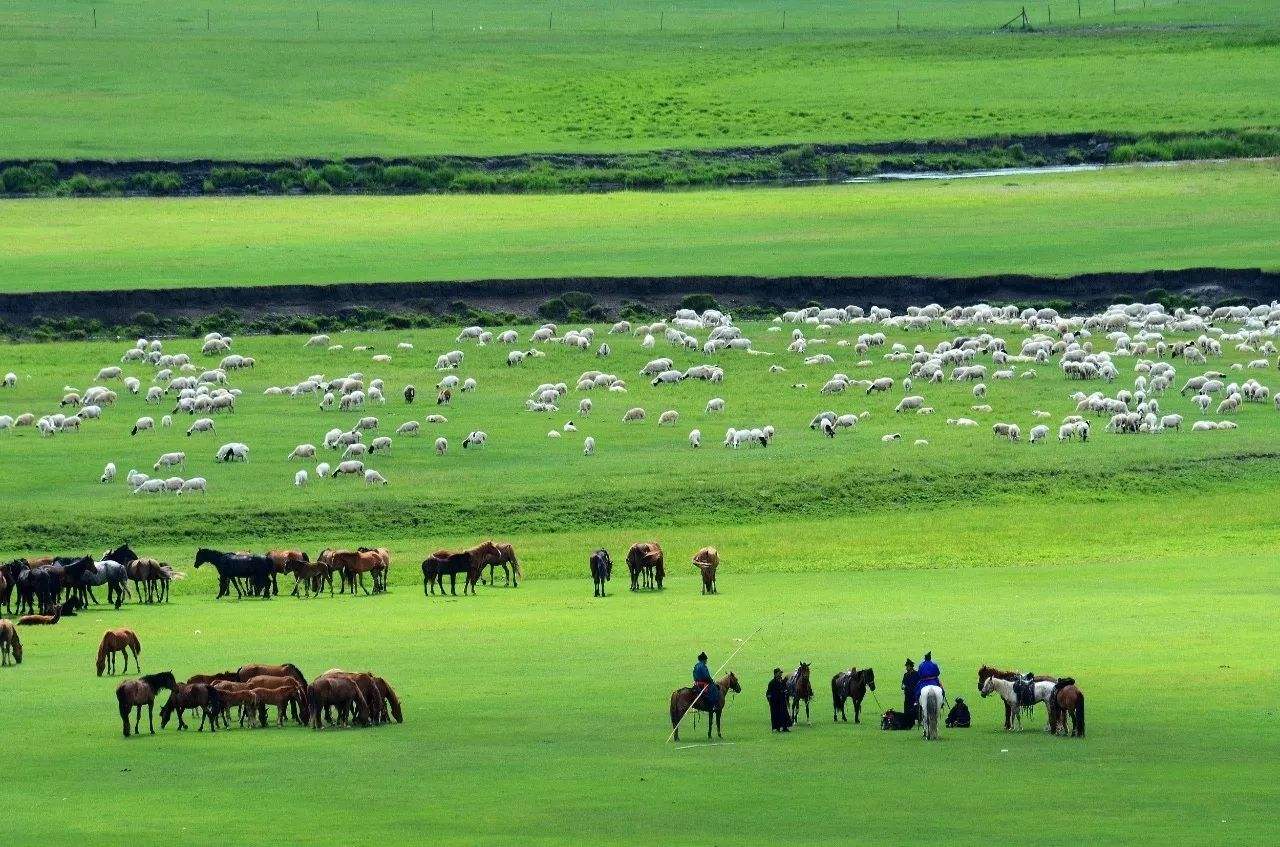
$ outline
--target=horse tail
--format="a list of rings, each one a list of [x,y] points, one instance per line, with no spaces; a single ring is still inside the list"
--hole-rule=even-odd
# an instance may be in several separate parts
[[[104,672],[106,663],[106,659],[108,651],[108,639],[105,634],[99,645],[96,660],[96,668],[97,676],[102,676]]]
[[[672,693],[670,704],[670,717],[673,728],[677,727],[682,716],[678,708],[679,702],[679,691]]]
[[[1085,698],[1081,691],[1074,712],[1075,725],[1080,737],[1085,736]]]
[[[384,680],[382,680],[382,688],[392,716],[397,723],[403,723],[403,716],[401,704],[393,688]]]
[[[842,699],[840,695],[840,690],[839,681],[841,674],[836,674],[831,681],[831,687],[833,706],[833,710],[838,711],[842,704]]]
[[[518,558],[513,549],[511,556],[511,560],[516,577],[520,579],[524,579],[522,568]]]
[[[926,705],[926,727],[931,733],[936,731],[939,714],[941,700],[941,696],[932,694],[927,698]]]
[[[122,690],[118,689],[116,693],[118,702],[119,713],[123,723],[123,733],[126,738],[130,736],[129,715],[131,706]]]
[[[137,636],[133,631],[129,630],[126,636],[129,645],[132,649],[135,655],[135,657],[142,652],[142,647]]]

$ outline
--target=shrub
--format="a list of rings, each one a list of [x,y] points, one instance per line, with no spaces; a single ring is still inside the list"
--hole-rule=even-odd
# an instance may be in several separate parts
[[[572,308],[585,311],[595,304],[595,300],[593,296],[583,292],[569,291],[563,293],[560,298]]]
[[[540,304],[537,311],[540,316],[551,321],[564,321],[568,319],[570,314],[570,307],[562,298],[552,298]]]
[[[680,303],[680,308],[689,309],[701,313],[709,309],[719,310],[720,306],[713,296],[709,294],[690,294],[683,297]]]

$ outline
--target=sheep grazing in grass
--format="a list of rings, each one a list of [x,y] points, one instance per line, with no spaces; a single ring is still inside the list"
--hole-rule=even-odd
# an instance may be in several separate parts
[[[247,462],[249,458],[249,449],[247,445],[239,442],[233,442],[222,445],[215,454],[215,461],[220,463],[231,462]]]
[[[668,410],[661,413],[658,422],[659,426],[674,424],[679,421],[679,413],[674,410]]]
[[[317,478],[323,479],[328,477],[330,475],[331,465],[327,462],[322,462],[317,464],[315,470]]]
[[[1044,440],[1047,436],[1049,432],[1049,427],[1042,424],[1032,428],[1029,433],[1029,443],[1035,444]]]
[[[993,410],[992,406],[985,404],[979,404],[971,406],[972,411],[980,413],[991,413]]]
[[[487,433],[483,431],[471,431],[462,443],[463,450],[471,447],[480,447],[487,444]]]
[[[900,412],[906,410],[918,410],[924,408],[924,399],[922,396],[915,395],[905,397],[898,403],[894,410],[896,412]]]
[[[12,387],[16,386],[18,379],[17,374],[11,371],[11,372],[6,373],[3,379],[3,387]]]
[[[309,481],[309,476],[306,469],[299,469],[294,476],[294,485],[298,487],[305,487]]]
[[[698,448],[701,446],[701,434],[700,430],[695,428],[689,434],[688,438],[691,447]]]
[[[622,419],[624,423],[644,420],[646,416],[646,411],[642,408],[636,407],[628,410],[624,415]]]
[[[369,446],[369,453],[373,453],[380,452],[389,455],[391,451],[392,443],[392,438],[385,436],[381,436],[374,439]]]
[[[177,494],[190,493],[198,491],[203,494],[207,493],[207,482],[205,478],[201,477],[193,477],[182,482],[180,487],[176,491]]]
[[[185,466],[185,462],[186,456],[184,452],[171,452],[162,454],[153,466],[153,470],[157,470],[164,468],[178,466]]]
[[[885,377],[873,380],[867,387],[865,394],[869,395],[874,392],[886,392],[892,389],[894,385],[894,379]]]
[[[704,411],[707,413],[722,413],[725,409],[725,403],[724,399],[717,397],[709,400]]]
[[[561,433],[557,430],[550,430],[547,434],[547,438],[561,438]]]
[[[104,484],[113,482],[116,476],[117,470],[116,466],[114,462],[107,462],[100,477],[100,483],[104,483]]]
[[[316,454],[316,447],[311,444],[299,444],[294,449],[287,457],[288,460],[299,458],[314,458]]]
[[[1005,438],[1011,442],[1015,442],[1019,440],[1020,436],[1020,429],[1017,424],[998,422],[992,426],[993,438]]]
[[[973,397],[977,399],[984,399],[988,390],[984,383],[979,383],[973,386],[972,393]]]
[[[211,418],[199,418],[187,429],[186,434],[188,437],[197,432],[213,432],[215,427],[214,422]]]
[[[881,441],[887,443],[900,441],[902,437],[900,433],[890,433],[881,436]]]
[[[135,423],[129,434],[136,435],[140,432],[154,430],[155,422],[152,417],[140,417]]]
[[[584,398],[580,400],[578,407],[579,414],[584,416],[590,414],[593,407],[592,401],[588,398]]]
[[[914,446],[920,447],[929,445],[929,441],[925,439],[921,438],[914,441]]]
[[[363,476],[365,469],[364,463],[359,460],[347,460],[339,463],[334,469],[331,474],[331,478],[336,478],[343,475],[354,475]]]
[[[584,439],[583,446],[583,451],[584,455],[591,456],[595,454],[596,442],[594,437],[589,436]]]
[[[364,472],[364,482],[366,486],[377,485],[389,485],[388,480],[376,470],[367,468]]]
[[[447,453],[448,445],[447,439],[443,437],[439,437],[435,440],[434,447],[436,455],[443,456]]]
[[[368,451],[368,446],[360,442],[355,442],[346,446],[341,458],[346,459],[366,455]]]
[[[168,428],[172,427],[173,420],[171,415],[166,414],[162,417],[161,422],[161,426],[164,428]]]

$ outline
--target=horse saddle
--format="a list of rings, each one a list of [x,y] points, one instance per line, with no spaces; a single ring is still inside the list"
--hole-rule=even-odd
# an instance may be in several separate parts
[[[1024,677],[1015,680],[1013,684],[1014,691],[1018,705],[1023,708],[1029,708],[1034,705],[1035,699],[1035,683],[1030,679]]]

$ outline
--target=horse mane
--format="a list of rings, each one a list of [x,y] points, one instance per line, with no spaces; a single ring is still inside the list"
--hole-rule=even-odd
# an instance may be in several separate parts
[[[297,679],[304,687],[307,683],[307,680],[305,676],[297,666],[292,663],[284,663],[283,666],[286,669],[291,671],[297,675]]]

